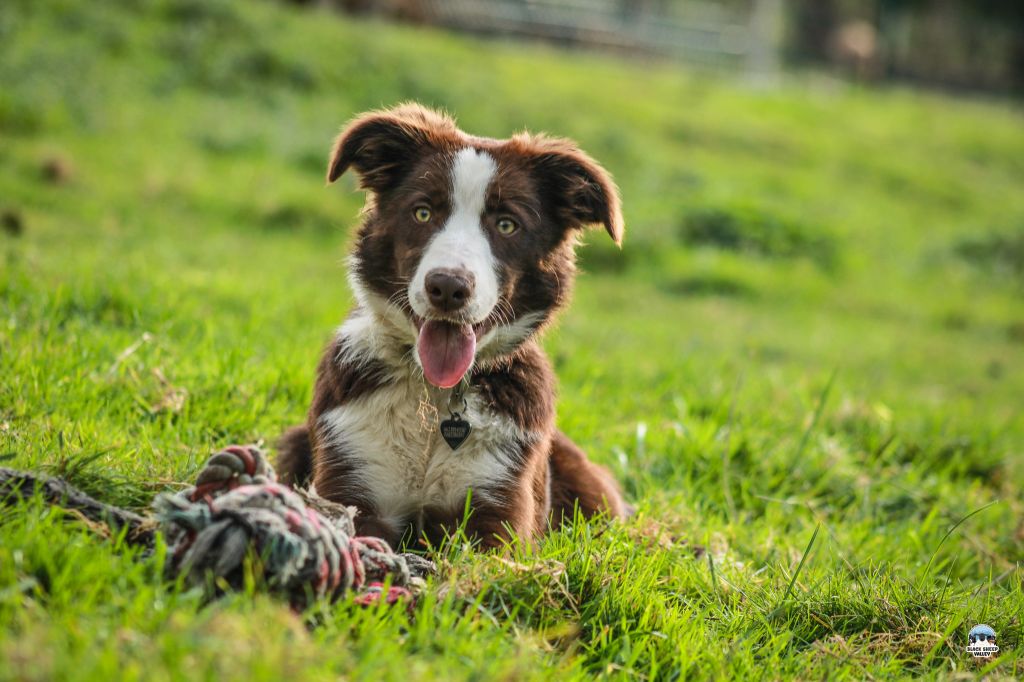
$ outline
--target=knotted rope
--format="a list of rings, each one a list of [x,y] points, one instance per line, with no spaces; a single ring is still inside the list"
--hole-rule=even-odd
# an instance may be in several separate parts
[[[199,475],[195,486],[173,494],[161,494],[153,504],[170,549],[165,569],[170,577],[183,575],[190,584],[239,589],[242,584],[246,559],[254,558],[270,590],[287,597],[294,606],[302,606],[315,599],[335,600],[354,591],[363,591],[355,600],[361,604],[370,604],[382,598],[389,603],[413,597],[424,576],[435,571],[433,563],[414,554],[396,554],[383,539],[355,536],[354,509],[328,502],[308,491],[297,491],[277,483],[275,473],[260,450],[254,447],[231,446],[210,458]],[[390,587],[385,594],[383,587],[390,577]]]

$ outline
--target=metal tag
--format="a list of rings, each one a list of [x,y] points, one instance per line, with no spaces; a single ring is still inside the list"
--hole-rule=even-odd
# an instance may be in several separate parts
[[[440,426],[440,431],[441,435],[451,448],[452,450],[456,450],[468,437],[471,430],[470,424],[461,418],[460,414],[454,413],[451,418],[441,421]]]

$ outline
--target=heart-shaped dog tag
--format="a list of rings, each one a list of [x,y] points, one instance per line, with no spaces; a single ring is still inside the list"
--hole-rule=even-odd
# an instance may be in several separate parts
[[[470,424],[464,420],[456,413],[449,419],[443,420],[440,424],[440,431],[441,435],[451,448],[454,451],[467,439],[471,429]]]

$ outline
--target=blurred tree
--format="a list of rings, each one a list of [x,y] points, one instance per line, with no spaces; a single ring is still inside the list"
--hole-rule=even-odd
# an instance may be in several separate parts
[[[791,0],[790,5],[791,21],[791,30],[789,44],[790,57],[800,61],[828,61],[830,57],[829,47],[830,39],[840,22],[839,0]]]
[[[1012,89],[1019,93],[1024,93],[1024,0],[960,0],[969,12],[986,17],[1009,26],[1012,37],[1008,55],[1009,59],[1008,63]]]
[[[789,0],[789,33],[786,46],[787,56],[794,62],[828,63],[848,67],[859,77],[893,76],[957,87],[1008,89],[1024,93],[1024,0]]]

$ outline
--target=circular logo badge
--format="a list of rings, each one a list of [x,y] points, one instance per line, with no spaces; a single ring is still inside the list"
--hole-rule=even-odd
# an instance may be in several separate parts
[[[999,648],[996,643],[996,634],[993,628],[985,624],[978,624],[971,628],[968,635],[968,644],[966,648],[969,653],[975,658],[990,658],[998,652]]]

